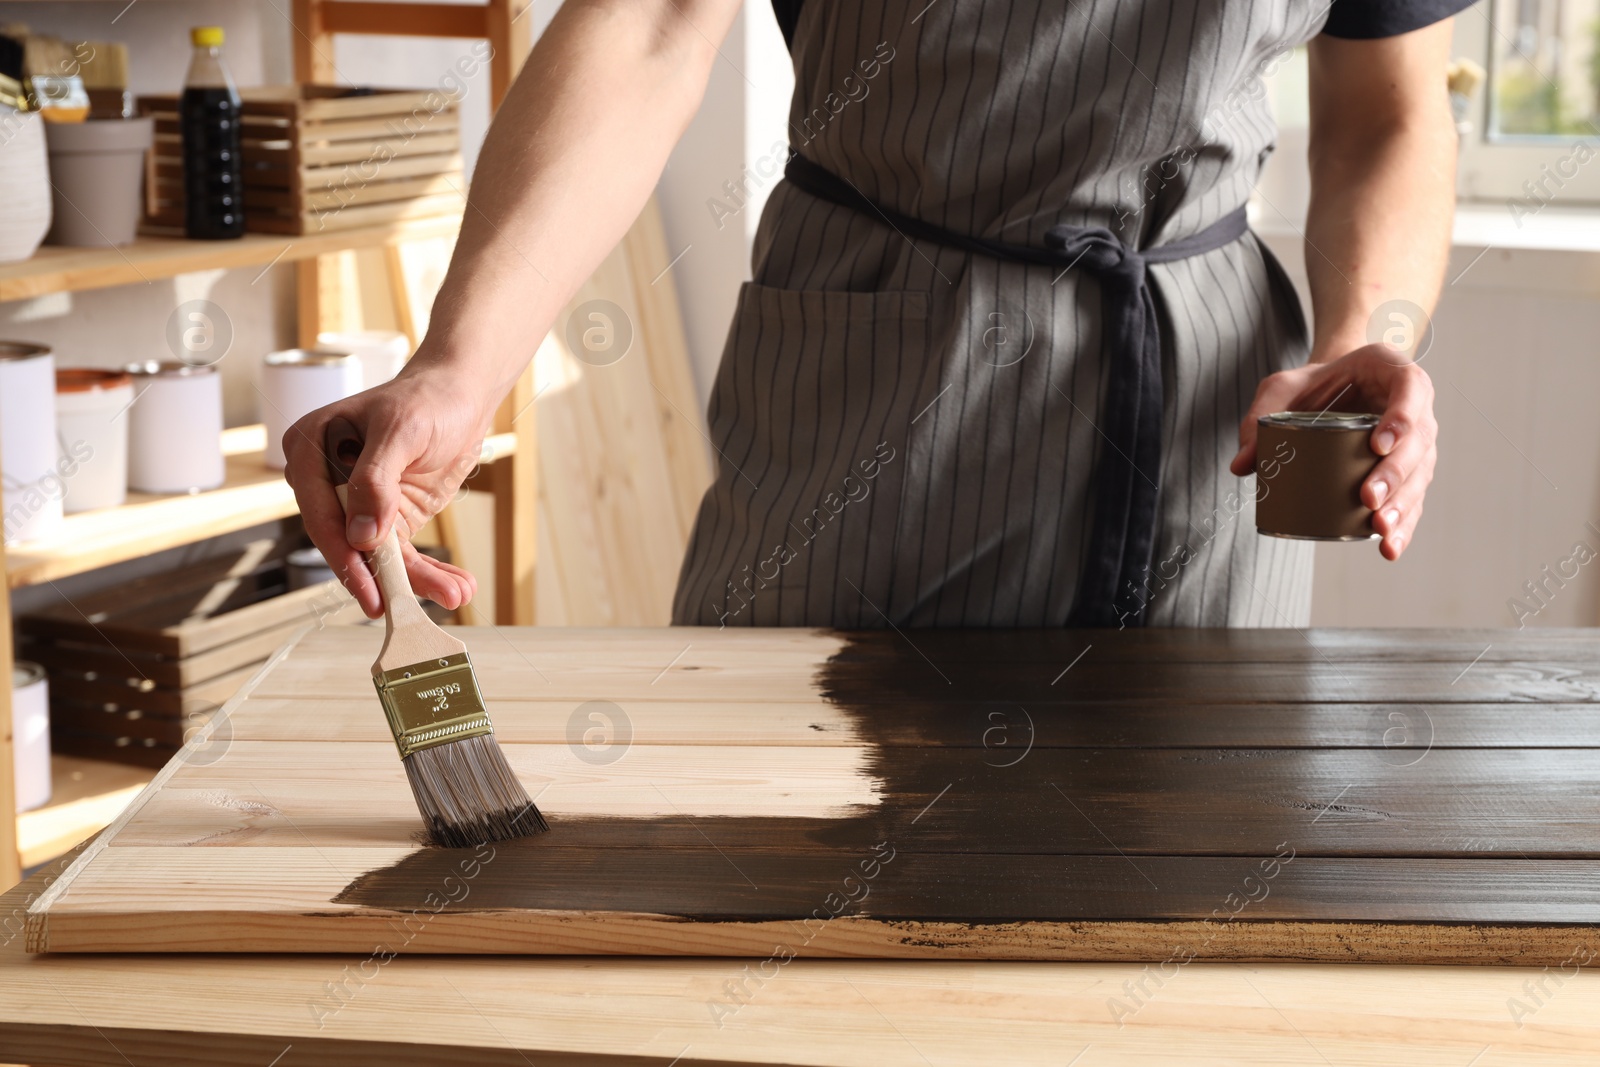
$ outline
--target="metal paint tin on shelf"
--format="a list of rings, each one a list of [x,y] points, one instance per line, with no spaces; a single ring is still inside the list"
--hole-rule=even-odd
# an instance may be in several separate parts
[[[363,390],[363,364],[349,351],[330,349],[292,349],[270,353],[266,356],[261,383],[261,412],[266,431],[266,466],[281,471],[286,463],[282,442],[284,435],[296,421],[317,409]]]
[[[125,501],[127,489],[128,423],[125,411],[135,396],[131,376],[124,371],[83,368],[63,368],[56,371],[56,409],[59,461],[68,485],[63,509],[69,514],[120,505]]]
[[[127,372],[132,376],[136,397],[125,416],[129,421],[128,488],[149,493],[191,493],[221,487],[226,473],[221,444],[223,420],[221,379],[214,366],[197,366],[179,362],[148,362],[128,365]]]
[[[1259,533],[1280,537],[1332,541],[1359,541],[1378,537],[1370,523],[1372,512],[1360,500],[1360,488],[1379,460],[1368,443],[1380,417],[1371,414],[1332,412],[1280,412],[1258,419],[1256,524]]]
[[[65,483],[58,468],[54,361],[49,347],[23,342],[0,341],[0,485],[0,507],[3,511],[3,537],[6,544],[47,537],[57,529],[62,521]]]
[[[305,588],[332,580],[336,577],[333,571],[319,550],[313,547],[299,549],[289,553],[286,559],[288,587],[291,591]]]
[[[18,661],[13,664],[12,693],[12,711],[13,755],[17,811],[25,811],[42,806],[49,801],[52,791],[48,686],[43,668],[32,662]]]
[[[319,348],[350,352],[357,356],[363,366],[363,389],[369,389],[393,379],[403,367],[412,348],[406,334],[396,331],[376,330],[319,333],[317,340]]]

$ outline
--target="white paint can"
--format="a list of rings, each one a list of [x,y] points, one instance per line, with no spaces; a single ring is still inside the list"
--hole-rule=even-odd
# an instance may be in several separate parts
[[[154,493],[190,493],[221,487],[226,473],[221,443],[223,417],[221,380],[214,365],[197,366],[179,362],[148,362],[128,365],[136,396],[125,418],[129,420],[128,481],[131,490]]]
[[[323,332],[318,335],[318,347],[353,353],[363,364],[363,390],[370,389],[393,379],[403,367],[411,351],[410,342],[405,334],[397,331],[369,330],[342,332]]]
[[[57,531],[62,519],[65,484],[58,470],[54,360],[48,347],[29,343],[0,341],[0,477],[4,540],[7,544],[47,537]]]
[[[128,406],[135,396],[131,376],[124,371],[83,368],[64,368],[56,371],[56,406],[59,464],[67,485],[64,509],[68,514],[124,504],[127,490],[128,428]]]
[[[42,806],[49,801],[52,791],[48,688],[44,669],[37,664],[19,660],[13,665],[12,702],[15,790],[18,811],[25,811]]]
[[[320,349],[292,349],[270,353],[266,356],[261,383],[261,415],[266,428],[266,466],[281,471],[286,463],[282,442],[285,434],[295,422],[312,411],[362,391],[363,363],[348,350]]]

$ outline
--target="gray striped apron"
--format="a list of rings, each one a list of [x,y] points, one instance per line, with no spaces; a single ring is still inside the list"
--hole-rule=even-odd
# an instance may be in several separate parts
[[[1214,246],[1205,236],[1242,208],[1273,140],[1258,74],[1271,57],[1317,31],[1325,9],[1281,0],[1126,0],[1068,5],[1042,0],[941,2],[806,0],[792,39],[797,82],[789,132],[792,151],[849,190],[832,196],[815,181],[778,183],[757,230],[754,280],[744,286],[709,408],[718,468],[690,540],[673,609],[677,624],[886,626],[1305,625],[1309,614],[1311,546],[1254,534],[1253,481],[1228,474],[1239,422],[1261,377],[1304,361],[1307,331],[1284,273],[1252,234]],[[1107,567],[1107,475],[1130,446],[1116,411],[1143,346],[1127,343],[1104,270],[984,251],[973,242],[1040,251],[1094,229],[1141,256],[1158,338],[1160,420],[1136,441],[1160,440],[1159,452],[1131,453],[1120,463],[1154,511],[1112,537],[1118,561]]]

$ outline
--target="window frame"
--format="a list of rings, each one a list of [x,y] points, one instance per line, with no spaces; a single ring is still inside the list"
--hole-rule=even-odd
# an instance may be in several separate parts
[[[1544,208],[1600,206],[1600,133],[1581,135],[1511,137],[1492,140],[1488,137],[1499,41],[1492,22],[1501,4],[1514,4],[1518,0],[1480,0],[1455,16],[1452,55],[1482,63],[1487,74],[1468,117],[1472,127],[1461,139],[1457,177],[1457,197],[1464,202],[1502,204],[1517,221]],[[1546,195],[1534,196],[1525,185],[1540,182]]]

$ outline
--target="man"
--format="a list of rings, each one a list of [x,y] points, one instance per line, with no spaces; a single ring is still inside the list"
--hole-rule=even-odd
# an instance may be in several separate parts
[[[1370,441],[1378,463],[1361,489],[1386,559],[1398,559],[1412,538],[1436,459],[1431,385],[1424,371],[1366,337],[1373,311],[1394,298],[1431,308],[1443,276],[1453,204],[1455,140],[1443,79],[1456,0],[1233,0],[777,0],[796,68],[789,167],[767,203],[710,405],[710,434],[720,456],[680,573],[673,620],[683,624],[880,626],[1303,625],[1309,619],[1310,546],[1253,532],[1254,418],[1283,409],[1371,410],[1383,416]],[[455,490],[492,416],[560,309],[633,221],[699,102],[738,0],[568,0],[541,39],[485,140],[455,256],[419,352],[395,382],[309,415],[285,437],[290,473],[309,531],[370,615],[380,599],[359,558],[394,521],[414,532]],[[1312,199],[1305,232],[1316,329],[1309,335],[1283,270],[1244,225],[1243,207],[1274,141],[1259,71],[1275,54],[1310,41]],[[321,428],[334,413],[350,418],[368,438],[345,517],[323,475]],[[451,607],[472,596],[473,578],[405,549],[416,591]]]

